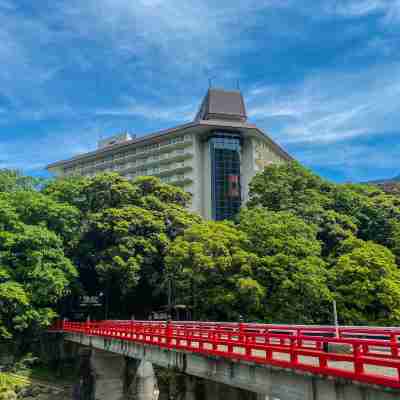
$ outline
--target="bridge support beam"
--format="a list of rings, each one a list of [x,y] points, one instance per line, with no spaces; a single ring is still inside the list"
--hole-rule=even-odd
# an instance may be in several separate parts
[[[205,381],[205,396],[204,396],[206,400],[242,400],[260,400],[265,398],[265,395],[261,395],[254,393],[241,389],[234,387],[211,381]]]
[[[91,366],[94,373],[94,398],[97,400],[124,400],[124,387],[125,365],[125,361],[123,356],[113,353],[101,350],[93,349],[91,357]]]
[[[359,385],[344,385],[334,381],[322,380],[314,380],[314,392],[313,396],[310,396],[310,400],[394,400],[399,398],[397,394],[381,391],[377,391],[373,389],[357,386]]]
[[[144,345],[140,343],[130,342],[118,339],[89,336],[78,333],[66,333],[65,339],[76,343],[89,349],[99,349],[121,357],[126,357],[137,360],[145,360],[161,368],[175,368],[184,374],[194,376],[198,383],[198,391],[196,390],[195,400],[217,400],[221,399],[244,400],[349,400],[400,400],[400,391],[382,386],[375,386],[353,382],[349,379],[325,378],[315,375],[294,370],[231,360],[222,357],[218,358],[205,354],[167,350],[161,347]],[[92,376],[89,372],[85,375],[81,373],[82,381],[81,387],[84,392],[92,380]],[[142,391],[144,396],[136,399],[152,400],[156,398],[151,389]],[[187,389],[187,400],[193,400],[193,389]],[[147,375],[142,363],[142,371],[138,375],[146,379]],[[153,381],[149,386],[155,389],[156,381],[152,370]],[[227,385],[237,389],[225,389],[219,385]],[[138,386],[145,384],[136,378]],[[132,375],[136,375],[135,368],[133,364]],[[94,400],[91,398],[82,398],[82,400]],[[106,399],[114,400],[115,396]],[[111,373],[115,374],[115,368]],[[164,393],[168,392],[167,388]]]

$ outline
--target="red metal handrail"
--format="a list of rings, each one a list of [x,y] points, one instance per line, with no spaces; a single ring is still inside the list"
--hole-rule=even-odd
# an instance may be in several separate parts
[[[118,339],[183,351],[223,357],[235,360],[242,360],[311,372],[313,373],[350,379],[362,382],[396,388],[400,388],[400,355],[399,348],[400,328],[392,327],[343,327],[337,328],[329,326],[279,325],[238,323],[204,322],[117,321],[81,322],[59,321],[50,329],[54,331],[72,332],[87,335]]]

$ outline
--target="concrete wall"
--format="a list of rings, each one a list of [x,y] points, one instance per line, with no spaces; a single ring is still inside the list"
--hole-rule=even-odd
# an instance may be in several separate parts
[[[239,361],[235,362],[226,359],[163,349],[156,346],[146,346],[126,341],[68,333],[64,339],[83,345],[140,360],[145,360],[155,365],[166,368],[175,368],[188,375],[256,393],[262,395],[258,398],[269,400],[392,400],[400,398],[400,392],[393,391],[355,383],[351,381],[327,379],[316,375],[299,373],[295,371]]]

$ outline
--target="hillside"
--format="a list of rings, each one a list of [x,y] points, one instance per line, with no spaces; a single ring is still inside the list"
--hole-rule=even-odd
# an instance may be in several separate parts
[[[400,194],[400,175],[390,179],[385,179],[373,181],[368,182],[371,184],[379,185],[377,186],[381,187],[386,193],[396,194]]]

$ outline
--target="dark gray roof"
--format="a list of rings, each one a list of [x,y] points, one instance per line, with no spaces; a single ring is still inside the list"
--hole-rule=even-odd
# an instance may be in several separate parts
[[[195,121],[212,119],[225,120],[246,121],[247,119],[245,106],[243,97],[240,91],[227,91],[219,89],[209,89],[203,100],[195,119]]]
[[[252,124],[247,123],[247,117],[243,97],[240,91],[226,91],[218,89],[210,89],[203,100],[202,104],[196,117],[195,121],[172,128],[151,134],[141,136],[84,154],[79,155],[66,160],[55,162],[47,166],[47,170],[53,168],[84,160],[104,154],[110,154],[119,150],[124,147],[158,139],[167,135],[176,134],[185,130],[195,128],[197,129],[202,128],[208,129],[222,127],[233,129],[247,130],[254,131],[265,138],[275,150],[285,159],[292,160],[292,157],[287,153],[259,128]]]

